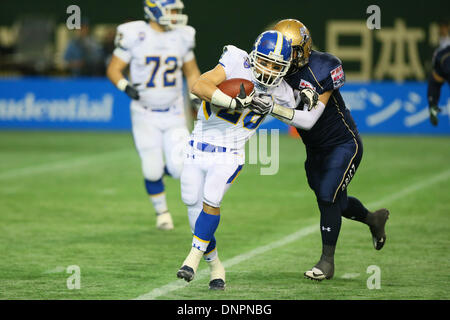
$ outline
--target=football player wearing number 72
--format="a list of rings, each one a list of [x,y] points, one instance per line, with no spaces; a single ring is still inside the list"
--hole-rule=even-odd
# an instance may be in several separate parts
[[[118,26],[115,43],[116,47],[107,70],[107,76],[118,89],[126,93],[131,99],[131,110],[132,132],[136,148],[139,154],[147,192],[156,212],[156,225],[158,229],[167,230],[173,229],[173,222],[167,206],[163,178],[164,172],[177,179],[180,177],[183,160],[185,142],[189,134],[186,124],[184,111],[183,74],[190,89],[200,75],[193,50],[195,45],[195,29],[187,25],[187,16],[181,13],[184,6],[181,0],[144,0],[145,21],[132,21]],[[130,81],[124,77],[123,72],[129,64],[130,70]]]
[[[196,125],[189,139],[188,149],[181,176],[181,189],[182,199],[187,207],[191,230],[193,234],[191,250],[178,271],[177,276],[189,282],[193,279],[202,256],[208,263],[211,273],[209,288],[213,290],[223,290],[225,286],[225,271],[219,259],[216,244],[215,232],[219,224],[221,212],[220,207],[223,196],[241,171],[245,160],[245,144],[255,132],[266,116],[251,111],[248,107],[253,100],[255,93],[263,93],[281,105],[290,108],[296,107],[293,91],[282,78],[290,67],[292,46],[281,33],[276,31],[266,31],[258,36],[250,54],[232,45],[225,46],[218,64],[211,70],[201,75],[190,91],[204,101],[198,112]],[[225,89],[230,82],[236,83],[235,96]],[[244,83],[249,87],[247,92]]]

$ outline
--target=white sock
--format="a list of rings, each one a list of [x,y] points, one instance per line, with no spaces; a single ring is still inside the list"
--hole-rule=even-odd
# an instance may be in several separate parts
[[[168,211],[168,210],[165,193],[166,192],[162,192],[162,193],[155,195],[150,195],[150,200],[152,203],[157,215],[159,215]]]
[[[212,280],[217,279],[223,279],[221,280],[225,281],[225,270],[221,262],[217,256],[214,260],[208,261],[208,264],[210,268],[211,275],[210,279]]]
[[[203,256],[204,252],[194,247],[192,247],[190,252],[184,261],[182,265],[186,265],[190,267],[196,272],[197,269],[200,261]]]

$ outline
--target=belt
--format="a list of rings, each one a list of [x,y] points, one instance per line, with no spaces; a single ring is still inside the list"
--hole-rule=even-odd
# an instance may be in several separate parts
[[[153,112],[166,112],[170,110],[172,108],[170,107],[169,107],[161,109],[154,109],[150,107],[147,106],[143,106],[142,105],[143,109]]]
[[[234,149],[218,146],[217,146],[210,144],[201,142],[197,142],[195,147],[199,150],[207,152],[227,152],[227,150],[231,152],[236,150],[238,149]],[[190,139],[189,143],[193,148],[194,146],[194,141]]]

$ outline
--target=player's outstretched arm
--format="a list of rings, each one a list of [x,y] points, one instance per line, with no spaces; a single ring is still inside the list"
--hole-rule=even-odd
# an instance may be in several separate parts
[[[429,106],[430,117],[430,121],[434,126],[438,126],[438,113],[441,111],[438,105],[440,94],[441,87],[445,79],[441,77],[433,70],[428,81],[428,87],[427,94]]]
[[[217,65],[214,69],[204,73],[199,78],[194,84],[191,90],[192,93],[201,99],[210,102],[216,106],[233,109],[240,108],[244,108],[250,105],[254,91],[250,96],[245,96],[245,91],[235,98],[229,96],[220,90],[217,86],[221,83],[226,80],[226,74],[224,69],[221,65]]]
[[[128,63],[127,63],[116,56],[112,54],[112,58],[107,68],[106,75],[115,86],[120,90],[125,92],[130,98],[135,99],[139,99],[139,94],[137,90],[124,78],[123,74],[123,70],[127,67]]]
[[[266,113],[270,110],[271,115],[284,122],[295,127],[306,130],[310,130],[321,116],[332,93],[332,91],[327,91],[320,95],[319,96],[317,104],[309,110],[298,110],[282,106],[278,104],[274,103],[272,99],[261,99],[257,96],[254,97],[250,109],[255,110],[260,113]]]

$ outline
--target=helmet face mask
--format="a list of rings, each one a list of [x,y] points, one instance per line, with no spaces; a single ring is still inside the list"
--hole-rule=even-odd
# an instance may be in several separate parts
[[[170,30],[177,27],[186,25],[188,20],[187,15],[181,13],[184,7],[183,1],[179,0],[144,0],[144,14],[146,19],[153,21]]]
[[[291,57],[292,51],[290,43],[287,40],[281,33],[274,31],[266,31],[257,38],[252,51],[249,56],[251,69],[256,82],[265,87],[273,87],[279,85],[282,79],[282,77],[286,75],[291,63]]]

